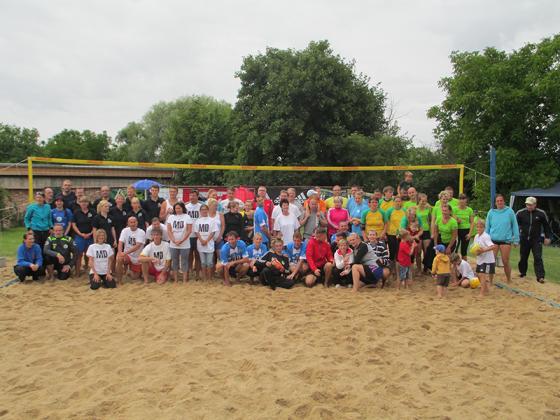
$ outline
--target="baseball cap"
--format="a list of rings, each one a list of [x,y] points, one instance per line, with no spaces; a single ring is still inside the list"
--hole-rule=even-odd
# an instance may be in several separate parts
[[[317,191],[313,190],[315,189],[311,189],[307,191],[307,194],[306,194],[308,198],[312,197],[312,196],[317,194]]]
[[[434,251],[442,253],[445,252],[445,246],[441,244],[439,244],[433,248],[436,250]]]
[[[537,201],[535,197],[527,197],[525,201],[525,204],[536,205],[537,203]]]

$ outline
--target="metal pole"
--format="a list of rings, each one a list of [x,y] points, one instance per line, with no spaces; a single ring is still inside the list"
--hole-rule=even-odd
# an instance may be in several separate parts
[[[460,169],[459,180],[459,194],[462,194],[464,191],[464,165],[461,165]]]
[[[494,147],[490,145],[490,151],[489,149],[490,157],[490,209],[494,208],[495,199],[496,195],[496,151]]]
[[[28,201],[29,203],[33,202],[33,197],[34,199],[33,192],[33,175],[32,158],[28,156],[27,160],[28,168]]]

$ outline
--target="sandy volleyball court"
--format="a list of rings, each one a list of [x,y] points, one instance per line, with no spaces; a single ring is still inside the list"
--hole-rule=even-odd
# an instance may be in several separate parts
[[[1,289],[0,414],[4,418],[229,418],[509,418],[560,418],[560,310],[531,299],[496,290],[489,299],[478,300],[476,290],[452,290],[447,301],[436,301],[430,279],[425,278],[411,293],[372,289],[354,296],[347,290],[298,288],[289,291],[239,285],[228,289],[216,283],[142,287],[138,282],[113,290],[88,291],[84,278],[43,284],[16,285]],[[548,284],[541,286],[524,281],[525,290],[535,290],[557,300],[559,287]]]

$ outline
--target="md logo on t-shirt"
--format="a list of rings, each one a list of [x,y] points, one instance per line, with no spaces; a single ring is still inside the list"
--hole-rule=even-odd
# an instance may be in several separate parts
[[[180,220],[173,221],[173,229],[184,229],[185,224],[184,221]]]
[[[229,261],[233,261],[237,260],[242,259],[242,256],[240,251],[238,247],[234,248],[230,248],[229,255]]]
[[[189,210],[191,211],[187,211],[187,213],[190,217],[194,219],[198,219],[200,215],[199,211],[197,210]]]
[[[207,224],[200,224],[199,227],[199,232],[204,233],[208,233],[210,228],[209,224],[205,223]]]
[[[108,258],[108,254],[107,250],[96,250],[96,258]]]
[[[163,259],[163,251],[156,251],[154,252],[153,253],[153,258],[155,258],[161,260]]]

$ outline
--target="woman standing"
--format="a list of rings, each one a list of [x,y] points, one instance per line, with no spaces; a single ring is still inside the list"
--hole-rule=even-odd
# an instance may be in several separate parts
[[[343,208],[343,199],[339,196],[335,196],[332,201],[334,206],[328,209],[327,213],[328,229],[328,237],[330,237],[337,232],[341,221],[350,221],[350,216],[347,209]],[[284,242],[286,242],[286,238],[284,238]]]
[[[220,251],[222,246],[224,242],[222,238],[223,238],[225,229],[225,222],[223,213],[219,212],[219,204],[217,200],[213,198],[209,198],[207,201],[208,209],[208,217],[216,224],[218,228],[218,232],[215,236],[215,250],[216,262],[220,257]]]
[[[416,214],[418,218],[424,229],[422,236],[422,258],[424,266],[424,271],[428,273],[431,268],[431,264],[432,262],[428,260],[428,249],[430,245],[431,241],[431,230],[432,208],[429,204],[428,201],[427,195],[423,193],[418,193],[418,204],[416,210]]]
[[[395,262],[399,247],[399,242],[397,236],[401,226],[401,221],[406,215],[405,211],[402,208],[402,200],[399,196],[393,198],[393,206],[386,211],[386,226],[385,230],[387,235],[387,239],[391,260]]]
[[[186,212],[185,203],[179,202],[174,205],[174,212],[168,216],[167,223],[167,229],[170,241],[170,249],[174,282],[177,283],[178,279],[178,272],[180,268],[182,272],[183,283],[187,283],[189,279],[189,268],[190,242],[189,238],[192,231],[192,227],[193,223],[191,218]]]
[[[109,212],[115,228],[116,239],[118,240],[122,231],[127,225],[128,219],[127,214],[128,214],[124,207],[125,201],[125,197],[119,192],[115,197],[115,205],[111,207]]]
[[[500,253],[504,267],[504,271],[506,276],[507,282],[511,282],[511,268],[509,260],[510,258],[511,246],[519,244],[519,229],[516,216],[512,209],[505,205],[505,200],[503,195],[497,194],[495,201],[496,208],[490,210],[487,217],[485,230],[489,234],[492,241],[498,247],[493,250],[496,257]]]
[[[451,215],[451,206],[448,204],[441,204],[441,216],[436,221],[434,225],[433,237],[436,246],[441,243],[445,248],[445,254],[450,255],[454,250],[457,242],[458,232],[458,225],[456,220]]]
[[[349,213],[351,220],[351,229],[352,233],[357,233],[361,239],[362,233],[361,224],[362,216],[368,209],[368,203],[364,200],[362,191],[357,191],[354,197],[354,201],[352,206],[348,206],[349,208]]]
[[[105,200],[101,200],[97,206],[97,214],[93,218],[92,222],[93,230],[93,236],[96,237],[96,232],[99,228],[105,230],[106,234],[106,241],[113,249],[117,249],[117,239],[114,225],[112,219],[109,214],[110,209],[110,205],[109,201]]]
[[[79,208],[74,211],[73,216],[72,228],[74,233],[74,243],[78,254],[76,259],[75,272],[78,278],[81,274],[81,269],[82,259],[88,248],[93,242],[92,235],[93,237],[93,226],[92,222],[94,217],[94,212],[90,208],[90,203],[87,197],[83,196],[78,201]]]
[[[147,212],[142,208],[140,201],[137,197],[133,197],[131,201],[131,210],[126,217],[135,217],[138,221],[138,227],[145,231],[149,225]]]
[[[295,214],[290,212],[290,205],[288,199],[282,199],[280,203],[281,208],[281,212],[279,216],[275,219],[273,228],[276,237],[281,238],[284,244],[287,245],[293,242],[293,238],[294,232],[301,226]]]
[[[314,234],[315,230],[320,226],[325,226],[328,224],[325,214],[319,211],[319,206],[318,202],[316,198],[311,198],[308,203],[308,205],[305,209],[305,213],[303,218],[301,221],[301,226],[303,226],[303,234],[304,240],[311,238]]]
[[[35,242],[42,250],[49,235],[50,229],[53,227],[51,209],[50,205],[45,203],[44,193],[38,191],[35,195],[35,202],[27,206],[26,212],[24,217],[24,221],[26,229],[34,233]]]
[[[467,253],[468,247],[474,226],[474,213],[472,208],[468,206],[468,197],[464,194],[460,194],[458,205],[455,209],[454,216],[458,224],[458,243],[457,248],[464,260],[467,260]]]

